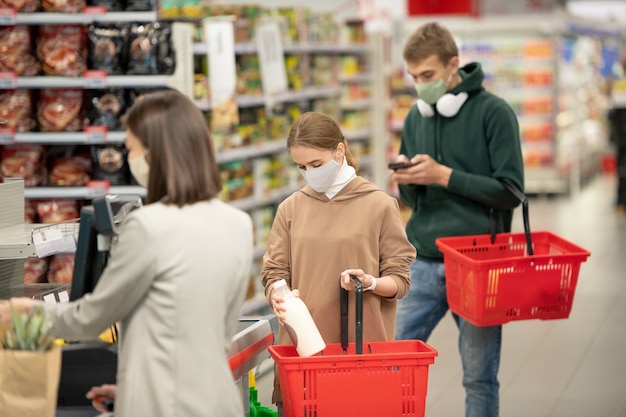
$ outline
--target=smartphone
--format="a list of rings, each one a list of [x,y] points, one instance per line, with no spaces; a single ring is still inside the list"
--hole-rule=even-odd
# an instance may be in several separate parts
[[[388,164],[388,168],[392,170],[402,169],[417,165],[419,163],[407,162],[393,162]]]

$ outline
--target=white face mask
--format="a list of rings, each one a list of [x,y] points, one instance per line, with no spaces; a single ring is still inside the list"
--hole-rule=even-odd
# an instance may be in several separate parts
[[[311,188],[318,192],[323,193],[329,190],[329,189],[333,184],[341,167],[342,166],[333,159],[332,158],[329,162],[321,166],[307,170],[300,169],[301,173]]]
[[[147,188],[149,176],[150,167],[144,155],[142,156],[133,158],[128,160],[128,162],[131,173],[139,185],[144,186],[142,187]]]

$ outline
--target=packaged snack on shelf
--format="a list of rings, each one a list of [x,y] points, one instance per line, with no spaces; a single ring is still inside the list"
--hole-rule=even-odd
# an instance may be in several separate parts
[[[89,97],[87,113],[88,111],[87,121],[88,125],[101,126],[106,126],[109,131],[117,130],[121,130],[121,116],[126,112],[127,96],[125,90],[112,88],[114,89],[96,90],[91,90],[86,93]]]
[[[0,118],[2,121],[1,129],[8,129],[13,132],[27,132],[32,130],[36,127],[36,123],[33,118],[33,114],[32,91],[23,89],[7,90],[0,91]]]
[[[157,10],[156,3],[154,0],[126,0],[126,4],[125,11],[152,11]]]
[[[89,48],[89,69],[106,71],[108,75],[117,75],[124,74],[125,71],[123,59],[124,50],[128,34],[128,25],[124,24],[93,24],[89,26],[88,42]]]
[[[72,281],[75,257],[75,253],[63,253],[52,256],[51,258],[47,275],[47,280],[49,283],[60,284],[70,284]]]
[[[93,179],[100,180],[107,180],[112,185],[124,185],[129,183],[130,177],[130,173],[127,161],[127,151],[124,145],[100,145],[91,147],[91,153],[93,168]]]
[[[51,162],[51,169],[49,179],[50,184],[60,186],[84,186],[91,178],[91,160],[88,154],[77,154],[76,155],[56,157]]]
[[[47,274],[49,266],[49,262],[48,258],[26,258],[24,261],[24,284],[32,284],[43,283],[47,282]]]
[[[127,66],[126,73],[134,75],[147,75],[172,74],[175,69],[175,56],[172,44],[172,29],[171,24],[164,22],[154,22],[150,23],[134,23],[130,26],[127,46],[126,51]]]
[[[13,72],[19,76],[35,76],[40,72],[41,68],[40,64],[32,53],[34,44],[32,35],[33,29],[31,26],[18,25],[16,26],[8,26],[0,27],[0,72]]]
[[[36,205],[35,201],[31,199],[24,199],[24,223],[29,224],[36,223],[37,216]]]
[[[152,24],[148,23],[134,23],[130,26],[127,50],[127,74],[142,75],[150,75],[158,73],[157,66],[157,38],[155,30]]]
[[[42,200],[37,203],[37,211],[40,223],[47,224],[58,223],[79,218],[79,209],[77,200],[69,199],[53,199],[51,200]]]
[[[124,11],[124,0],[87,0],[87,5],[95,7],[103,7],[107,12],[118,11]]]
[[[179,0],[179,8],[181,17],[190,18],[195,19],[203,17],[203,12],[202,7],[199,0]]]
[[[21,13],[31,13],[35,12],[39,10],[41,4],[40,0],[0,0],[0,8],[12,9],[16,12]]]
[[[86,27],[77,25],[43,25],[39,27],[39,33],[37,39],[37,57],[42,64],[43,72],[48,75],[65,76],[77,76],[82,75],[86,68],[87,59],[87,44]]]
[[[42,131],[80,131],[82,127],[81,111],[83,106],[83,89],[43,89],[40,93],[37,105],[37,118]]]
[[[23,178],[25,186],[30,187],[39,185],[44,182],[46,177],[45,154],[45,148],[41,145],[26,145],[21,144],[17,145],[6,145],[2,147],[0,162],[0,176],[7,178]]]
[[[177,18],[181,16],[180,3],[178,0],[161,0],[158,4],[158,11],[160,19],[172,19]]]
[[[41,0],[41,4],[43,12],[71,13],[75,13],[80,12],[85,8],[86,4],[85,0],[66,0],[62,1],[54,0]]]
[[[258,56],[254,55],[243,54],[236,57],[237,73],[237,77],[236,90],[237,94],[254,95],[262,95],[262,86],[260,64]]]

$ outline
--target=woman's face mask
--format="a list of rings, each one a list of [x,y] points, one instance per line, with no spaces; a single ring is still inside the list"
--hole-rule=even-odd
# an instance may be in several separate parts
[[[137,137],[133,133],[129,128],[126,131],[125,145],[128,151],[128,162],[131,173],[137,182],[137,183],[146,188],[147,188],[150,168],[146,158],[148,151]]]
[[[146,188],[148,187],[148,183],[150,167],[144,155],[128,159],[128,162],[131,173],[139,185]]]
[[[300,169],[301,173],[311,188],[318,192],[323,193],[329,190],[333,184],[341,167],[342,166],[333,159],[332,159],[325,164],[318,167],[306,170]]]
[[[328,191],[333,184],[341,168],[341,164],[337,162],[340,157],[343,161],[344,155],[343,143],[338,145],[340,146],[333,151],[300,145],[291,147],[290,151],[292,158],[298,167],[302,175],[310,186],[316,191],[322,193]]]

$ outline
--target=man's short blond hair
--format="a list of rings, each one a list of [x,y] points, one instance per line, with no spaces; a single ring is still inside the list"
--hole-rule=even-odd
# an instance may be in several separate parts
[[[435,22],[432,22],[423,24],[419,27],[410,35],[405,44],[403,52],[404,61],[411,63],[419,62],[432,55],[436,54],[442,63],[446,63],[453,57],[458,55],[458,49],[453,35],[448,29]]]

